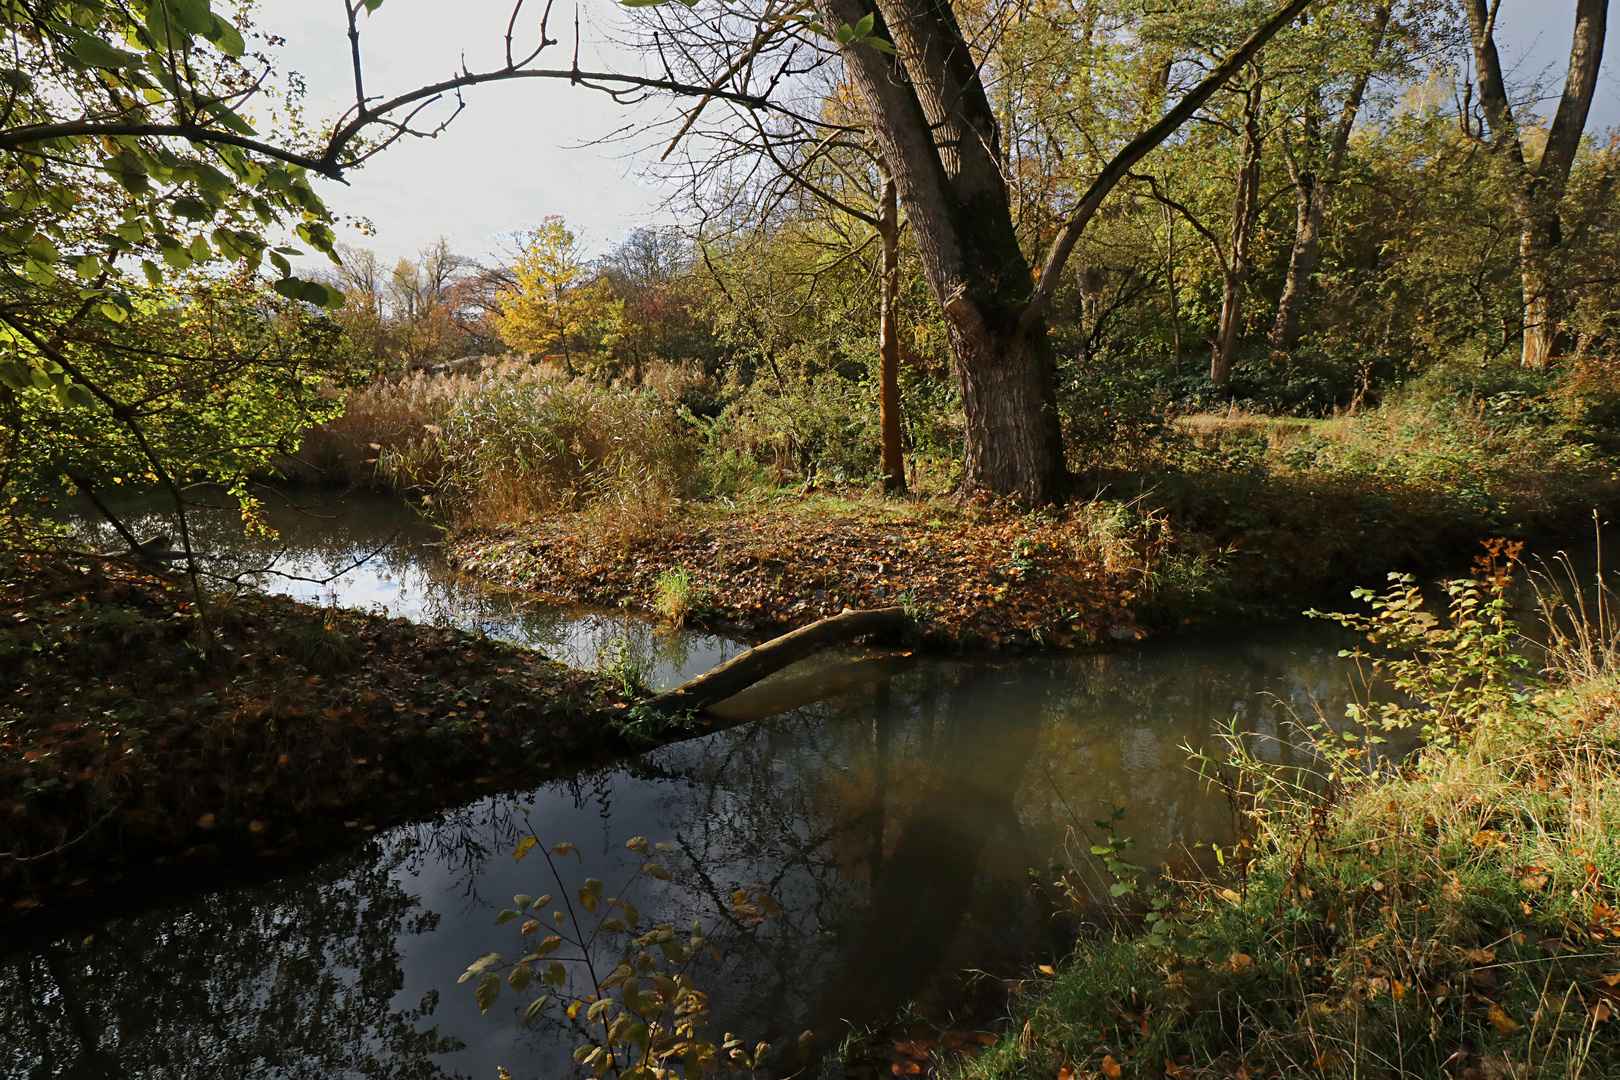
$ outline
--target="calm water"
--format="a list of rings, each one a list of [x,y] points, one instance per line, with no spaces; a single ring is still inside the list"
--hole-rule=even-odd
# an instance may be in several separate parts
[[[910,1003],[927,1010],[954,973],[1056,948],[1048,912],[1030,892],[1028,870],[1059,854],[1071,830],[1122,805],[1142,862],[1174,857],[1226,833],[1226,807],[1189,770],[1181,745],[1212,746],[1215,727],[1238,716],[1247,730],[1284,735],[1289,709],[1340,712],[1351,688],[1332,628],[1306,623],[1158,643],[1106,654],[969,661],[926,657],[905,665],[840,655],[779,677],[778,705],[837,692],[772,717],[533,790],[458,807],[424,807],[424,820],[383,833],[313,869],[254,887],[209,892],[203,880],[188,901],[126,917],[117,911],[56,940],[13,941],[0,965],[0,1075],[36,1077],[493,1077],[500,1064],[522,1079],[573,1075],[567,1032],[519,1027],[522,1005],[509,994],[482,1016],[457,975],[486,950],[516,956],[514,927],[492,925],[513,894],[556,892],[535,857],[518,864],[510,856],[527,819],[546,842],[573,841],[584,858],[564,864],[570,890],[588,875],[607,880],[610,895],[638,862],[622,846],[634,835],[665,843],[672,880],[632,894],[645,919],[681,926],[702,919],[723,959],[695,973],[712,998],[714,1031],[788,1042],[809,1027],[828,1045]],[[424,620],[476,626],[581,665],[625,641],[654,667],[658,684],[708,667],[739,647],[709,634],[673,634],[643,619],[533,608],[478,592],[439,569],[432,530],[395,499],[357,498],[321,511],[332,521],[278,512],[279,541],[245,543],[224,525],[203,528],[203,544],[245,567],[285,547],[289,571],[319,578],[399,531],[397,542],[377,560],[326,587],[294,582],[271,587]],[[762,886],[783,903],[785,916],[750,925],[730,916],[731,890]]]

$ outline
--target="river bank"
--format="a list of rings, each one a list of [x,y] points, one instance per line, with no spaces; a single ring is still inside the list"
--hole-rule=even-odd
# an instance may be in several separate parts
[[[65,554],[19,557],[0,594],[0,817],[0,914],[25,915],[49,900],[105,887],[133,866],[242,856],[264,857],[326,842],[326,833],[371,830],[437,802],[454,802],[631,750],[604,717],[622,698],[622,686],[482,635],[253,592],[206,598],[201,612],[184,576]]]
[[[1434,619],[1410,583],[1398,582],[1372,600],[1372,614],[1346,621],[1371,638],[1365,661],[1408,695],[1408,703],[1366,704],[1361,726],[1315,728],[1315,760],[1305,769],[1270,762],[1262,741],[1233,723],[1218,751],[1193,760],[1242,813],[1247,826],[1222,852],[1219,876],[1139,876],[1121,848],[1094,847],[1093,877],[1117,880],[1126,905],[1092,905],[1092,927],[1071,955],[1014,1004],[1008,1037],[954,1074],[962,1079],[1240,1076],[1517,1078],[1614,1076],[1620,1064],[1620,777],[1615,626],[1604,611],[1544,594],[1542,615],[1551,630],[1545,683],[1522,655],[1506,612],[1507,567],[1499,562],[1449,587],[1450,609]],[[1401,762],[1379,761],[1375,733],[1418,729],[1425,733],[1419,751]],[[1052,888],[1079,900],[1091,897],[1077,863],[1050,878]]]

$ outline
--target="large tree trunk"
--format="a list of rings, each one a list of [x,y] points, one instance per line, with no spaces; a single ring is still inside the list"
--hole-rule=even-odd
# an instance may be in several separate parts
[[[1296,229],[1284,286],[1270,340],[1276,358],[1287,354],[1297,342],[1301,317],[1318,257],[1324,218],[1340,176],[1348,142],[1370,78],[1371,66],[1381,48],[1391,13],[1389,5],[1376,10],[1373,41],[1366,65],[1356,76],[1345,99],[1321,173],[1314,172],[1319,121],[1314,110],[1307,110],[1304,150],[1300,160],[1289,162],[1296,189]]]
[[[1243,324],[1243,307],[1252,270],[1252,236],[1258,216],[1262,142],[1261,113],[1263,83],[1257,57],[1251,83],[1245,95],[1244,116],[1244,138],[1233,206],[1230,262],[1223,270],[1222,308],[1211,363],[1211,378],[1218,390],[1224,391],[1229,385],[1233,362],[1242,338]]]
[[[1030,337],[1015,333],[992,333],[981,330],[976,320],[954,320],[947,317],[947,329],[956,363],[965,421],[965,476],[972,478],[967,490],[1012,495],[1027,505],[1035,505],[1056,495],[1050,484],[1041,484],[1041,477],[1052,475],[1042,384],[1046,358]]]
[[[966,47],[949,0],[881,0],[879,33],[891,39],[899,52],[893,58],[865,45],[845,50],[847,67],[869,116],[915,239],[923,271],[944,313],[965,416],[964,495],[1010,495],[1031,506],[1063,495],[1066,479],[1051,360],[1041,320],[1020,330],[1019,321],[1033,294],[1032,270],[1018,243],[999,157],[999,130],[976,66]],[[857,23],[868,10],[860,0],[818,0],[824,19],[832,26]]]
[[[894,56],[855,40],[841,47],[842,58],[894,176],[929,284],[944,311],[966,415],[966,467],[963,494],[1011,495],[1028,504],[1061,497],[1068,480],[1057,407],[1055,365],[1043,318],[1079,236],[1105,199],[1136,162],[1163,142],[1312,1],[1290,0],[1154,124],[1135,137],[1104,166],[1050,248],[1036,284],[1013,227],[1010,201],[1002,170],[998,127],[976,64],[966,44],[950,0],[812,0],[827,27],[856,26],[868,13],[879,17],[873,33],[895,45]]]
[[[1325,201],[1323,190],[1327,177],[1318,177],[1313,162],[1318,123],[1315,101],[1307,103],[1302,141],[1303,151],[1297,162],[1290,154],[1289,167],[1295,187],[1296,217],[1295,233],[1275,322],[1269,338],[1274,362],[1282,361],[1297,341],[1300,318],[1309,285],[1309,278],[1316,265]]]
[[[1533,210],[1522,214],[1520,247],[1523,308],[1523,336],[1521,364],[1534,370],[1545,372],[1554,354],[1554,344],[1559,328],[1559,311],[1554,307],[1558,294],[1553,267],[1557,248],[1561,241],[1561,222],[1557,210],[1537,213]]]
[[[902,493],[906,488],[902,446],[899,388],[900,354],[897,321],[897,307],[899,276],[899,225],[896,184],[885,171],[879,225],[882,255],[880,294],[880,421],[882,446],[880,469],[885,491]]]
[[[1558,205],[1564,193],[1595,92],[1606,31],[1607,0],[1577,0],[1571,51],[1560,103],[1552,121],[1540,161],[1533,167],[1526,161],[1519,126],[1513,114],[1494,40],[1495,3],[1490,0],[1466,0],[1481,102],[1490,128],[1493,148],[1504,156],[1521,228],[1521,281],[1524,310],[1521,364],[1544,371],[1552,357],[1558,327],[1561,296],[1554,274],[1562,233]]]

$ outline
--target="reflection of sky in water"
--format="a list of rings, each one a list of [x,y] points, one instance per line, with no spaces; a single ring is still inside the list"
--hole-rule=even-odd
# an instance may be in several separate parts
[[[1117,805],[1127,811],[1118,831],[1137,840],[1135,860],[1149,866],[1224,836],[1228,809],[1190,770],[1182,745],[1214,750],[1216,728],[1232,719],[1270,738],[1263,754],[1288,761],[1290,713],[1341,715],[1350,690],[1335,628],[1313,623],[1158,642],[1120,652],[985,659],[922,657],[908,668],[858,667],[833,657],[827,675],[843,692],[767,720],[664,748],[592,775],[554,781],[522,795],[484,799],[375,836],[366,846],[260,886],[228,890],[33,943],[0,965],[0,1075],[247,1076],[490,1077],[501,1064],[521,1079],[572,1075],[562,1032],[522,1030],[510,995],[482,1016],[458,975],[483,951],[513,952],[518,935],[492,922],[514,894],[554,892],[537,857],[514,863],[521,800],[543,840],[579,843],[585,861],[562,864],[570,891],[588,874],[616,886],[635,864],[623,845],[633,835],[668,843],[672,882],[639,888],[634,899],[650,921],[711,926],[724,966],[698,973],[715,1006],[714,1031],[790,1042],[809,1027],[830,1043],[912,1001],[928,1009],[950,973],[1064,946],[1030,894],[1028,873]],[[398,530],[401,536],[378,560],[323,589],[297,582],[282,587],[299,595],[471,627],[533,645],[583,665],[621,637],[668,679],[708,667],[731,646],[706,635],[672,633],[643,618],[538,608],[478,592],[439,569],[434,531],[397,499],[346,498],[342,517],[322,522],[276,511],[277,541],[243,540],[227,521],[200,524],[200,546],[233,553],[221,565],[248,568],[285,545],[287,570],[318,578]],[[731,889],[763,885],[782,901],[787,914],[757,927],[726,921]]]
[[[188,519],[193,549],[216,553],[205,565],[216,574],[232,575],[271,565],[277,571],[254,578],[262,587],[307,601],[370,610],[432,624],[449,624],[538,649],[570,666],[595,668],[623,647],[650,672],[647,682],[659,688],[707,670],[736,652],[735,643],[709,634],[677,631],[640,615],[539,607],[518,594],[495,592],[475,585],[446,570],[438,549],[439,530],[398,497],[360,492],[332,496],[315,489],[293,489],[290,494],[305,510],[272,495],[263,504],[275,538],[243,534],[239,516],[232,510],[193,510]],[[178,540],[178,530],[164,498],[150,496],[122,501],[113,507],[139,539],[163,531]],[[113,529],[92,512],[75,520],[88,542],[104,551],[123,547]],[[315,583],[345,570],[331,582]]]

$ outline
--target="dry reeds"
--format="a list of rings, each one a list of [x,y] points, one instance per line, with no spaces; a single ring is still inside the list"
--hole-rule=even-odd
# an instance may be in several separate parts
[[[619,389],[583,379],[568,380],[546,364],[488,363],[481,373],[431,377],[420,373],[404,380],[379,382],[351,396],[343,418],[326,427],[323,438],[374,465],[376,480],[397,490],[421,492],[460,523],[485,527],[554,511],[587,511],[611,539],[624,540],[655,528],[696,476],[699,450],[677,405],[655,388]]]

